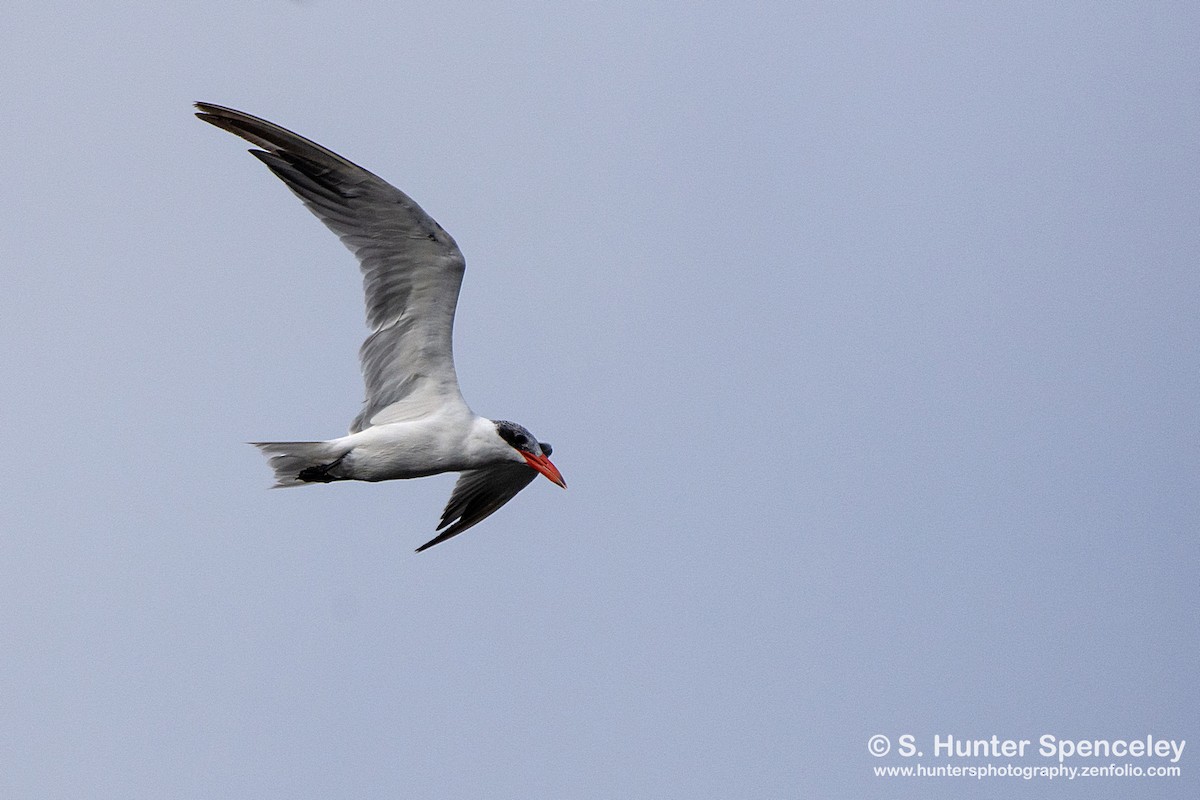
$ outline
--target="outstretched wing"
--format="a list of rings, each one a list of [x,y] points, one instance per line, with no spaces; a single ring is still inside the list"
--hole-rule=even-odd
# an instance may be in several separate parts
[[[405,194],[377,176],[320,145],[279,126],[240,111],[205,103],[196,103],[199,118],[263,148],[249,151],[267,165],[358,258],[363,276],[367,322],[371,332],[359,350],[366,391],[364,407],[350,428],[353,433],[375,424],[419,418],[447,404],[464,404],[453,365],[452,327],[465,261],[454,239]]]
[[[418,553],[466,530],[489,516],[513,498],[539,474],[527,465],[513,462],[476,470],[463,471],[441,516],[438,528],[440,533],[433,539],[416,549]]]

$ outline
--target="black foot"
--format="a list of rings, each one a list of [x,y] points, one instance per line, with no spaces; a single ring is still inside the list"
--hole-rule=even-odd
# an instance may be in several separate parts
[[[340,458],[335,461],[328,464],[312,467],[308,467],[300,471],[297,476],[300,481],[307,482],[317,482],[326,483],[341,480],[344,478],[330,474],[332,470],[341,464],[342,458]]]

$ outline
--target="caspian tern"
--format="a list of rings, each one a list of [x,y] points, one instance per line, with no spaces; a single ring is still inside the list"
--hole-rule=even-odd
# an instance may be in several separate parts
[[[562,475],[548,457],[552,448],[516,423],[492,420],[473,414],[461,395],[453,362],[452,327],[466,260],[452,237],[408,196],[370,172],[314,142],[270,122],[230,108],[197,102],[198,117],[259,147],[248,151],[264,163],[358,258],[363,275],[368,325],[371,331],[359,351],[367,397],[347,436],[319,442],[253,442],[269,459],[278,488],[346,480],[373,481],[414,478],[446,472],[462,472],[441,517],[437,536],[417,549],[421,551],[463,532],[503,506],[540,474],[566,489]]]

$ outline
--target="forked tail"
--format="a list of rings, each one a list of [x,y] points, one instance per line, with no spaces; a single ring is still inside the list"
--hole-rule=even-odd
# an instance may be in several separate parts
[[[340,472],[341,463],[348,450],[330,442],[252,442],[267,457],[276,479],[275,488],[298,486],[310,483],[324,483],[348,479],[346,475]]]

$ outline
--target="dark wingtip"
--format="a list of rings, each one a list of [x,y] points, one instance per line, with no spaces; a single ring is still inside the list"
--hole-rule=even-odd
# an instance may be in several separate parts
[[[215,104],[202,101],[195,101],[192,105],[201,112],[216,113],[231,110],[225,107]]]
[[[246,138],[237,122],[221,113],[224,108],[196,102],[195,107],[202,110],[195,112],[195,117],[207,123],[231,133]]]
[[[200,101],[196,101],[191,105],[196,109],[195,116],[203,120],[211,123],[215,119],[219,119],[219,113],[225,110],[223,107]]]
[[[414,552],[421,552],[450,538],[452,538],[462,531],[451,530],[449,531],[443,531],[429,541],[417,548]]]

